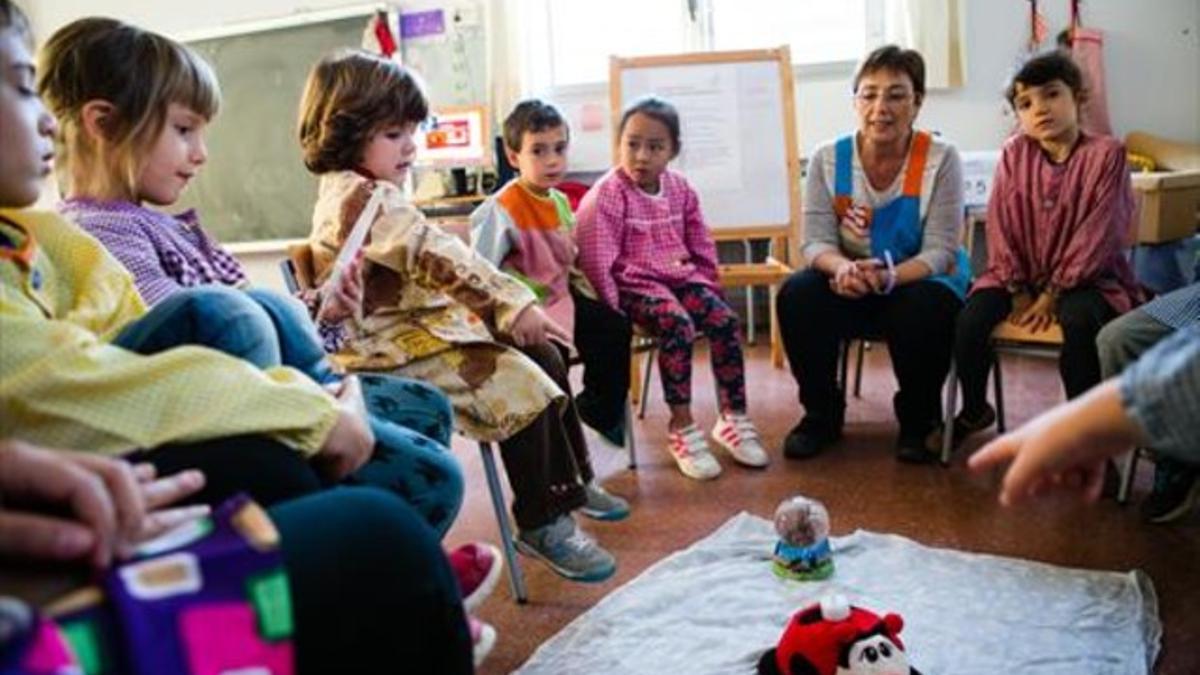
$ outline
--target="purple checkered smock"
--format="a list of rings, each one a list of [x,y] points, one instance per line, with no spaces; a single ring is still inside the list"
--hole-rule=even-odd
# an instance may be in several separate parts
[[[133,275],[139,292],[148,305],[156,304],[182,288],[208,284],[218,284],[241,287],[247,285],[247,278],[241,264],[202,229],[193,209],[175,216],[123,201],[101,201],[83,198],[65,200],[59,207],[60,212],[99,240]]]

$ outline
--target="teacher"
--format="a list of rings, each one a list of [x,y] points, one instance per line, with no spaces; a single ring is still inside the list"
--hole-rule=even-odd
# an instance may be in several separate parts
[[[785,439],[784,455],[795,460],[814,456],[841,438],[845,401],[836,379],[839,345],[843,340],[868,336],[885,339],[900,388],[892,400],[900,428],[896,451],[900,461],[923,463],[935,460],[940,443],[941,387],[950,365],[954,324],[969,282],[969,262],[959,244],[963,208],[961,160],[951,143],[913,126],[925,96],[925,66],[920,53],[890,45],[871,51],[856,72],[852,86],[858,131],[821,145],[809,160],[804,201],[805,238],[802,253],[808,265],[788,279],[777,298],[777,310],[785,346],[806,415]]]

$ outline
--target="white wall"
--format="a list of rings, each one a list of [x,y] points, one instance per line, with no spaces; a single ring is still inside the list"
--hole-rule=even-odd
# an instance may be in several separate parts
[[[186,2],[155,0],[16,0],[17,4],[26,8],[34,25],[35,34],[40,42],[61,26],[82,16],[108,16],[130,22],[149,29],[171,35],[219,27],[228,24],[275,18],[308,11],[367,4],[360,0],[202,0],[198,2]]]
[[[1105,31],[1109,113],[1117,134],[1139,129],[1180,140],[1200,141],[1200,3],[1195,0],[1090,0],[1082,4],[1085,24]],[[966,6],[967,86],[956,90],[930,92],[919,123],[943,133],[966,151],[997,148],[1012,124],[1005,116],[1001,88],[1021,53],[1028,28],[1028,3],[1017,0],[972,0]],[[360,0],[211,0],[194,4],[141,0],[18,0],[29,10],[38,36],[43,38],[63,23],[87,14],[108,14],[167,34],[190,32],[244,21],[282,16],[300,11],[362,4]],[[818,143],[854,128],[849,89],[850,67],[801,72],[797,82],[799,128],[803,155]],[[602,132],[577,135],[576,157],[591,165],[608,156],[607,126]],[[1066,25],[1068,0],[1038,3],[1048,20],[1051,37]],[[589,97],[583,92],[572,90],[568,107],[575,108]],[[606,87],[594,92],[594,102],[607,106]]]

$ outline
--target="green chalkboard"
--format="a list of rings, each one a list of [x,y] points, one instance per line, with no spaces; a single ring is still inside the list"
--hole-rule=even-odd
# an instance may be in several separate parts
[[[184,41],[211,62],[222,85],[222,109],[208,129],[209,161],[180,204],[184,208],[196,208],[205,227],[222,243],[303,237],[310,231],[312,207],[316,197],[316,179],[304,169],[295,132],[298,104],[309,69],[321,58],[339,48],[360,47],[372,8],[337,13],[337,19],[318,12],[236,30],[214,37],[202,36]],[[486,54],[481,3],[477,0],[447,0],[431,11],[439,16],[437,32],[402,39],[403,63],[423,75],[432,106],[479,105],[486,103]]]
[[[182,201],[181,207],[196,207],[204,226],[221,242],[305,237],[310,229],[312,207],[316,197],[316,180],[304,168],[295,132],[298,105],[307,72],[318,59],[336,48],[360,46],[367,15],[187,42],[214,66],[222,86],[222,110],[210,125],[208,135],[209,160]]]

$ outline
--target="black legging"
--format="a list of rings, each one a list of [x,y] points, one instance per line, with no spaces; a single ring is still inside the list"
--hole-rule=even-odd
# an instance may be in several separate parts
[[[779,324],[792,372],[799,386],[799,396],[811,424],[830,432],[841,430],[845,398],[837,386],[836,377],[839,344],[843,339],[859,337],[878,331],[886,340],[899,389],[893,400],[902,438],[922,438],[941,421],[941,388],[949,369],[954,321],[962,302],[946,285],[927,279],[898,287],[889,295],[871,295],[852,300],[833,293],[828,276],[811,268],[792,275],[778,293],[776,305]]]
[[[1012,312],[1012,296],[1006,289],[984,289],[972,293],[958,319],[954,346],[955,361],[963,393],[963,411],[970,416],[978,414],[986,405],[987,378],[994,359],[990,338],[995,327]],[[1056,317],[1062,329],[1064,340],[1059,359],[1059,370],[1068,398],[1074,398],[1100,382],[1101,376],[1096,340],[1099,330],[1117,314],[1099,291],[1090,286],[1063,292],[1056,302]]]
[[[472,648],[457,584],[434,531],[402,499],[380,489],[358,487],[333,489],[276,506],[269,511],[280,532],[282,551],[291,587],[296,631],[294,640],[298,673],[366,673],[459,674],[472,672]]]

